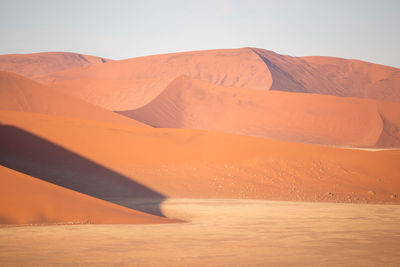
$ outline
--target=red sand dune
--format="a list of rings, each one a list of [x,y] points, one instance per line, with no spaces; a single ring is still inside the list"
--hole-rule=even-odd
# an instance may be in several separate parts
[[[105,64],[98,64],[88,67],[62,71],[45,75],[36,79],[63,91],[112,110],[128,110],[138,108],[146,104],[159,95],[170,82],[181,75],[186,75],[213,84],[241,88],[325,94],[348,97],[371,98],[396,102],[400,102],[400,69],[355,60],[351,60],[328,57],[292,57],[277,54],[271,51],[253,48],[243,48],[241,49],[197,51],[150,56],[116,61]]]
[[[370,152],[288,142],[245,136],[249,135],[296,141],[351,146],[388,147],[400,147],[400,103],[399,84],[399,69],[358,61],[324,57],[294,58],[259,49],[244,48],[240,49],[200,51],[152,56],[94,64],[103,60],[74,54],[57,54],[50,53],[24,56],[1,56],[7,69],[36,79],[51,86],[51,88],[15,74],[0,72],[0,167],[1,183],[0,222],[7,223],[88,222],[111,223],[165,222],[166,220],[106,202],[122,203],[114,199],[158,198],[160,202],[166,197],[197,198],[239,198],[308,201],[324,201],[378,203],[400,203],[400,150]],[[110,111],[117,110],[124,114],[155,126],[204,129],[208,131],[186,129],[156,129],[144,126],[140,123]],[[393,101],[387,102],[360,98],[372,98]]]
[[[98,57],[66,52],[42,52],[44,53],[22,54],[16,54],[0,55],[0,70],[19,74],[26,77],[32,78],[36,76],[77,67],[83,67],[99,63],[104,63],[111,60]]]
[[[268,69],[262,60],[251,49],[211,50],[158,55],[115,61],[105,64],[98,64],[85,68],[73,69],[42,76],[38,80],[61,90],[112,110],[122,110],[135,109],[148,103],[159,94],[172,80],[181,75],[187,75],[191,77],[203,80],[209,83],[242,88],[243,87],[266,90],[270,87],[272,81]]]
[[[173,81],[159,96],[147,105],[140,109],[118,112],[129,117],[156,127],[200,129],[262,137],[295,142],[314,143],[347,146],[369,147],[377,145],[388,146],[400,145],[400,121],[386,120],[382,121],[382,114],[393,113],[391,118],[400,117],[400,104],[388,103],[379,103],[385,110],[378,109],[377,101],[371,100],[311,94],[290,93],[274,91],[263,91],[220,86],[183,76]],[[384,128],[391,128],[393,132],[381,137]]]
[[[105,109],[53,89],[29,79],[15,74],[0,71],[0,109],[29,112],[34,112],[55,115],[76,117],[90,120],[94,120],[106,122],[120,123],[139,126],[148,127],[140,122],[129,119]]]
[[[173,222],[173,220],[163,218],[147,214],[120,206],[73,191],[35,178],[4,167],[0,165],[0,224],[25,224],[62,223],[129,223],[133,224],[142,223],[164,223]]]
[[[201,198],[207,197],[222,198],[242,198],[309,201],[328,201],[386,203],[399,203],[400,174],[400,154],[398,150],[372,152],[284,142],[252,137],[195,130],[143,128],[97,122],[38,114],[0,111],[0,122],[5,125],[12,125],[72,151],[81,157],[97,163],[167,197],[178,197]],[[11,153],[15,156],[8,156],[9,163],[23,161],[17,154]],[[49,170],[53,166],[42,166]],[[18,142],[22,147],[24,142]]]
[[[350,97],[369,98],[396,102],[400,102],[400,69],[361,61],[330,57],[295,57],[280,55],[268,50],[253,48],[253,51],[259,55],[264,61],[270,70],[273,82],[270,90],[274,90],[294,92],[303,92]]]

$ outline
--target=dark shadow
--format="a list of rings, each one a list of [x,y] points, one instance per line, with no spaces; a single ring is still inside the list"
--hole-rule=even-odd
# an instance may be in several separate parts
[[[165,198],[165,196],[138,183],[127,177],[108,169],[58,145],[16,127],[0,124],[0,164],[6,167],[63,187],[97,198],[115,203],[124,206],[163,217],[160,206]]]

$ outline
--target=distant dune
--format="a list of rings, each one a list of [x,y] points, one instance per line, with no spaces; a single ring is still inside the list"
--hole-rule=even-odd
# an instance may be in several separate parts
[[[55,115],[75,117],[91,120],[95,120],[99,121],[117,123],[147,127],[145,124],[129,119],[105,109],[82,100],[65,94],[29,79],[23,77],[15,74],[0,71],[0,109],[5,110],[10,110],[28,112],[34,112]]]
[[[243,198],[304,201],[337,201],[344,202],[397,203],[399,192],[400,155],[397,150],[375,152],[343,149],[277,141],[266,139],[196,130],[143,128],[94,122],[72,118],[65,118],[40,114],[0,111],[0,122],[4,125],[12,126],[62,147],[84,159],[75,163],[76,155],[70,160],[57,161],[60,156],[55,157],[47,152],[48,158],[33,157],[22,150],[8,150],[7,154],[1,153],[5,166],[24,170],[41,179],[45,178],[43,172],[52,180],[51,172],[59,175],[58,183],[63,183],[70,188],[75,188],[62,177],[76,177],[75,172],[81,177],[80,191],[99,197],[112,200],[112,195],[127,198],[157,197],[156,192],[166,197],[201,198]],[[26,144],[17,140],[16,146],[30,148],[26,151],[56,151],[43,141]],[[125,186],[120,188],[107,186],[120,184],[111,181],[121,180],[120,175],[139,185]],[[96,186],[89,181],[101,176],[102,182]],[[104,168],[118,174],[108,173]],[[96,164],[88,163],[82,164],[87,160]]]
[[[348,98],[311,94],[290,93],[273,91],[261,91],[220,86],[183,76],[173,81],[157,98],[147,105],[136,110],[123,111],[119,113],[156,127],[200,129],[224,132],[297,142],[363,147],[400,145],[400,124],[398,120],[394,121],[395,116],[400,118],[400,104],[388,103],[379,103],[379,107],[384,107],[384,111],[379,108],[376,101],[353,98]],[[391,132],[384,135],[384,128],[390,128]],[[392,114],[391,119],[382,119]]]
[[[112,110],[125,110],[138,108],[148,103],[164,90],[167,85],[178,76],[184,75],[203,80],[210,83],[241,88],[250,88],[262,90],[266,90],[270,87],[272,82],[269,70],[261,59],[251,49],[230,49],[226,50],[213,50],[177,53],[142,57],[116,61],[105,64],[99,64],[84,68],[63,71],[41,76],[38,81],[46,83],[65,92]]]
[[[324,94],[347,97],[371,98],[396,102],[400,102],[400,69],[355,60],[351,60],[328,57],[293,57],[280,55],[268,50],[253,48],[242,48],[240,49],[198,51],[159,55],[115,61],[107,64],[98,64],[85,68],[66,70],[37,77],[38,81],[46,83],[63,91],[112,110],[128,110],[138,108],[146,104],[159,95],[170,82],[179,76],[184,75],[213,84],[241,88]]]
[[[64,70],[72,68],[83,67],[99,63],[105,63],[111,61],[108,59],[75,53],[61,52],[42,52],[44,53],[22,54],[16,54],[0,55],[0,70],[15,73],[30,78],[40,75],[47,74],[52,72]]]
[[[110,223],[114,224],[123,223],[137,224],[138,223],[165,223],[174,221],[126,208],[70,190],[41,180],[7,168],[0,166],[0,224],[32,224],[55,223]]]
[[[295,57],[280,55],[268,50],[253,48],[253,51],[261,57],[270,70],[273,82],[269,90],[275,90],[293,92],[298,92],[333,95],[347,97],[369,98],[396,102],[400,102],[400,69],[357,60],[353,60],[330,57]]]

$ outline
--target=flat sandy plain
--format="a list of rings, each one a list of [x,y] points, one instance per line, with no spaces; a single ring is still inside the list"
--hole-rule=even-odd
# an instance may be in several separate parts
[[[14,265],[82,265],[112,266],[117,265],[142,266],[375,266],[397,266],[400,261],[400,205],[388,205],[291,202],[275,201],[220,199],[168,199],[162,205],[162,210],[168,217],[186,219],[188,223],[146,225],[55,225],[7,227],[0,228],[0,262],[1,266]]]

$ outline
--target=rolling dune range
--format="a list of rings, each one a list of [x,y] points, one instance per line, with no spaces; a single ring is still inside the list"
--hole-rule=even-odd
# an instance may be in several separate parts
[[[400,173],[400,115],[398,69],[365,62],[325,57],[290,57],[255,48],[186,52],[113,61],[71,53],[47,53],[0,56],[0,68],[10,72],[0,71],[0,111],[1,135],[0,158],[3,188],[13,188],[4,192],[0,217],[2,224],[27,224],[67,222],[118,223],[167,223],[180,221],[163,217],[162,204],[167,198],[220,198],[363,203],[399,203]],[[394,149],[376,152],[336,148],[331,146]],[[136,203],[153,200],[153,209],[143,209]]]
[[[268,50],[253,48],[197,51],[150,56],[116,61],[105,64],[96,64],[88,67],[54,72],[35,77],[37,80],[84,99],[112,110],[127,110],[139,108],[153,99],[174,79],[183,74],[213,84],[233,87],[263,90],[273,90],[333,95],[347,97],[370,98],[395,102],[400,102],[400,90],[399,69],[360,61],[326,57],[293,57],[280,55]],[[107,82],[107,88],[102,84]]]

